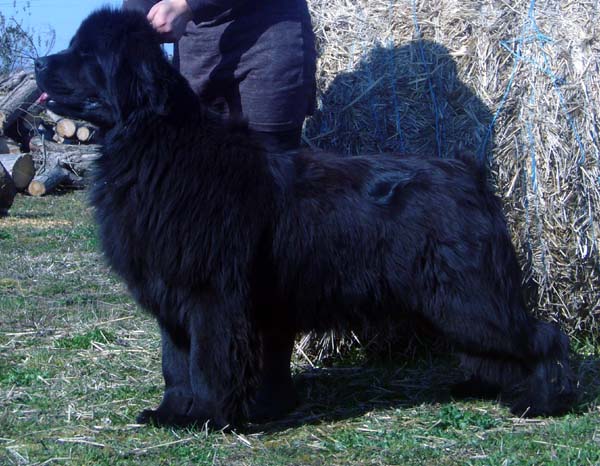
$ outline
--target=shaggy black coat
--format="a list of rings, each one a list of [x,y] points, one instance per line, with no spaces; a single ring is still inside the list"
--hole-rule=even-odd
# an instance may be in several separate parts
[[[102,9],[85,20],[66,51],[36,61],[38,84],[49,96],[48,106],[61,113],[94,120],[107,131],[91,196],[106,257],[115,271],[124,279],[136,300],[157,318],[162,334],[165,393],[159,408],[142,412],[139,421],[170,425],[186,425],[210,421],[213,426],[236,425],[248,419],[258,421],[283,415],[295,402],[289,364],[295,334],[304,330],[375,325],[380,319],[412,314],[426,319],[457,348],[471,377],[463,389],[491,388],[518,394],[513,409],[517,414],[544,415],[564,412],[573,400],[574,387],[568,361],[568,339],[556,326],[538,321],[526,311],[521,289],[521,274],[498,199],[493,195],[479,169],[468,161],[380,154],[367,157],[348,157],[308,151],[275,155],[266,153],[243,125],[223,121],[202,106],[183,78],[170,65],[159,47],[158,38],[141,14]]]

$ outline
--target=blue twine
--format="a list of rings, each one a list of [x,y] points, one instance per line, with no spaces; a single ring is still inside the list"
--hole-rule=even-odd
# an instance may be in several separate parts
[[[398,140],[398,147],[395,149],[402,153],[406,152],[406,145],[404,133],[402,129],[402,121],[398,93],[398,88],[396,80],[394,79],[396,68],[395,50],[393,41],[390,40],[386,49],[387,53],[387,63],[389,79],[389,86],[392,92],[392,100],[393,106],[395,127]]]
[[[510,92],[512,89],[517,71],[522,57],[522,51],[524,40],[524,34],[517,39],[512,41],[512,42],[516,43],[516,51],[514,54],[510,48],[509,51],[515,58],[512,71],[508,82],[500,102],[492,118],[478,152],[478,157],[482,161],[486,154],[488,144],[490,141],[497,121],[508,99]],[[501,46],[505,46],[503,42],[501,42]]]
[[[565,98],[559,87],[567,83],[565,78],[559,76],[553,72],[548,54],[543,50],[543,46],[555,43],[554,39],[542,33],[537,24],[535,17],[535,0],[531,0],[528,14],[530,34],[526,38],[526,43],[538,43],[542,46],[541,49],[543,63],[528,57],[518,57],[523,61],[533,66],[539,71],[548,77],[559,100],[559,104],[577,142],[581,155],[579,161],[580,165],[584,163],[586,158],[586,151],[576,124],[568,111]],[[501,46],[514,56],[514,54],[509,46],[511,41],[502,41]]]
[[[382,129],[382,120],[385,121],[385,115],[383,119],[380,114],[381,110],[380,109],[379,94],[375,93],[371,99],[369,99],[369,108],[371,116],[371,120],[374,126],[375,141],[380,141],[385,140],[385,135]],[[373,78],[372,68],[368,66],[367,70],[368,88],[370,88],[374,85],[375,81],[374,76]],[[376,148],[380,151],[381,149],[380,147]]]
[[[535,146],[535,139],[533,135],[532,125],[531,120],[531,115],[529,115],[526,121],[526,127],[528,139],[529,150],[531,162],[531,180],[533,191],[538,195],[537,170],[537,166]],[[535,91],[532,89],[529,101],[531,108],[535,103]]]
[[[512,72],[502,98],[489,126],[483,141],[478,152],[479,157],[484,156],[497,120],[505,105],[513,85],[516,72],[520,63],[523,62],[531,65],[549,78],[552,84],[554,91],[558,97],[561,109],[570,127],[578,146],[581,155],[579,161],[580,165],[584,163],[586,158],[586,151],[576,124],[568,111],[565,98],[559,87],[566,83],[564,78],[557,75],[552,70],[548,54],[543,50],[543,46],[556,42],[540,30],[535,19],[535,0],[530,0],[527,21],[523,29],[522,35],[516,39],[500,41],[500,44],[515,60]],[[523,45],[535,43],[540,44],[542,49],[543,64],[529,57],[524,57],[522,53]],[[514,44],[516,44],[516,52],[514,49]]]
[[[390,86],[392,93],[392,97],[394,113],[394,119],[398,142],[397,150],[401,153],[406,152],[407,147],[406,140],[402,126],[402,118],[399,94],[398,91],[398,84],[395,78],[396,66],[395,45],[394,40],[390,38],[387,45],[388,53],[387,66],[388,64]],[[390,12],[390,18],[393,17],[394,12],[393,10],[396,0],[390,0],[389,6]]]
[[[442,157],[443,138],[442,131],[443,131],[441,114],[439,110],[438,102],[432,81],[432,74],[429,69],[427,62],[421,34],[420,26],[418,21],[416,5],[416,0],[412,0],[412,5],[413,21],[421,60],[426,71],[428,85],[433,108],[435,124],[436,143],[437,147],[438,157]]]
[[[537,173],[537,165],[535,145],[535,139],[533,133],[533,128],[531,111],[530,109],[526,122],[526,127],[528,139],[528,143],[531,162],[531,177],[532,189],[535,195],[535,200],[534,205],[535,211],[535,215],[538,220],[537,227],[537,239],[540,245],[544,243],[542,223],[539,222],[540,214],[540,208],[538,184]],[[541,262],[547,270],[547,258],[545,248],[540,248]],[[532,89],[529,100],[530,108],[534,108],[535,102],[535,89]],[[527,232],[528,241],[530,241],[531,236],[529,232],[530,227],[529,218],[527,222],[528,234]],[[527,202],[527,210],[529,209],[529,205]],[[529,217],[529,213],[527,211],[527,217]]]

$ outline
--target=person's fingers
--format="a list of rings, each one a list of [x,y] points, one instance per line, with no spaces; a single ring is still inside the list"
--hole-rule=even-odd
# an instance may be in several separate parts
[[[166,42],[176,42],[182,36],[185,31],[185,25],[190,14],[190,11],[177,11],[169,1],[163,0],[153,5],[148,14],[147,18],[152,27],[161,35],[161,41]]]
[[[152,23],[157,12],[159,8],[159,3],[155,4],[154,4],[150,10],[147,15],[147,18],[150,23]]]
[[[164,9],[159,6],[156,10],[153,15],[149,20],[154,29],[159,33],[163,33],[171,31],[172,25],[170,21],[168,21],[168,17]]]

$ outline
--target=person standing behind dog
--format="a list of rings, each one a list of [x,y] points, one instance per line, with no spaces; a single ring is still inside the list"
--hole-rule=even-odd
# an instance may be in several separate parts
[[[166,43],[174,42],[174,64],[187,79],[194,90],[206,104],[219,108],[231,116],[243,116],[266,148],[275,153],[299,147],[303,122],[306,116],[313,113],[316,93],[315,73],[316,69],[315,40],[306,0],[161,0],[123,0],[123,8],[140,10],[147,14],[148,20]]]

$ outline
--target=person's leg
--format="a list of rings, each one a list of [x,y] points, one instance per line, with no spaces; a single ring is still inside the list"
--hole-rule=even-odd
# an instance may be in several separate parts
[[[295,150],[300,148],[302,127],[298,126],[289,130],[276,132],[274,131],[255,131],[253,132],[256,138],[266,151],[272,153],[278,153]]]

